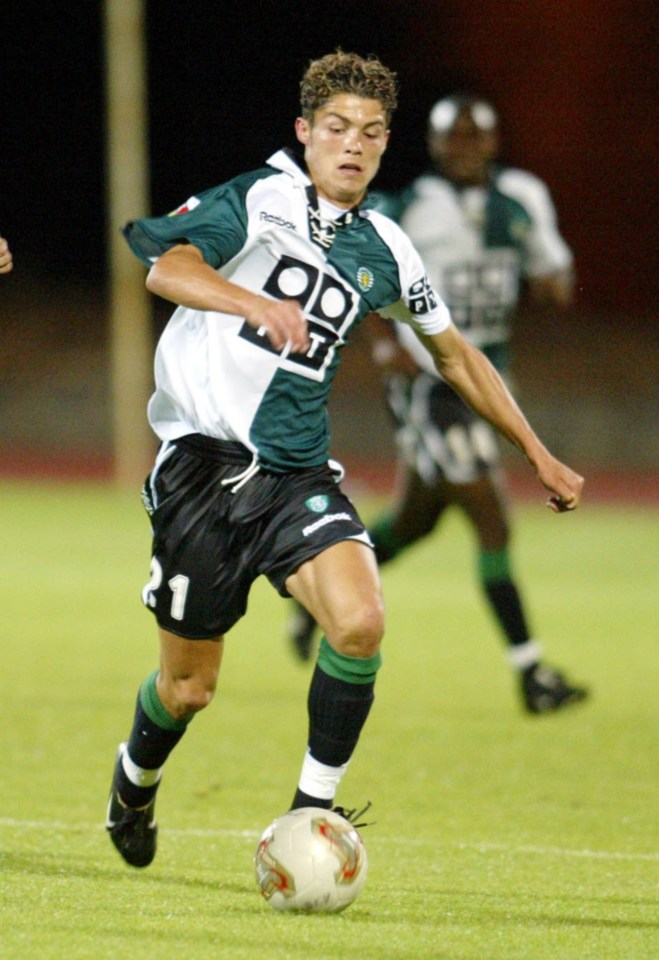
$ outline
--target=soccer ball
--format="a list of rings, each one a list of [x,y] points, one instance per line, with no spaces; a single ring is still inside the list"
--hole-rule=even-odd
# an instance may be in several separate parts
[[[274,820],[266,829],[260,839],[255,856],[256,881],[263,896],[273,908],[283,911],[337,912],[349,906],[359,893],[367,877],[367,859],[366,850],[360,835],[347,819],[334,811],[315,807],[306,807],[290,811]]]

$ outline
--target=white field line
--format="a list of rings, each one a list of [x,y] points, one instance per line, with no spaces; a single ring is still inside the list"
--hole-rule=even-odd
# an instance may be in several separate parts
[[[459,841],[443,843],[439,842],[438,846],[455,847],[468,851],[483,852],[499,852],[509,854],[518,854],[623,861],[638,861],[659,862],[659,851],[650,853],[580,849],[533,845],[517,845],[498,843],[467,843]],[[23,831],[85,832],[102,828],[102,824],[79,823],[77,824],[63,821],[27,820],[0,817],[0,828]],[[163,828],[162,832],[173,836],[242,839],[252,841],[257,840],[261,835],[259,831],[246,829],[242,830],[225,828],[209,829],[194,828],[180,829]],[[385,844],[412,846],[427,846],[428,838],[378,837],[379,842]]]

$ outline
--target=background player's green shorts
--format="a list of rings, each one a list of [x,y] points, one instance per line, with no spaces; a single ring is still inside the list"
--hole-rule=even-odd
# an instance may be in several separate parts
[[[224,634],[244,615],[252,582],[263,573],[283,597],[288,595],[284,582],[302,563],[336,543],[351,538],[372,545],[354,505],[340,489],[328,465],[277,474],[262,468],[240,486],[235,481],[249,465],[252,457],[243,445],[194,435],[163,445],[142,494],[151,519],[153,534],[151,580],[143,590],[143,600],[164,629],[187,638],[206,639]]]

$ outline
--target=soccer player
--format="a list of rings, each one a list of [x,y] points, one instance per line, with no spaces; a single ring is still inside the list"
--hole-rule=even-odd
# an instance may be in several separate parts
[[[2,237],[0,235],[0,274],[9,273],[13,268],[13,257],[7,241]]]
[[[308,743],[291,806],[331,806],[372,704],[383,629],[383,614],[378,569],[366,530],[328,465],[327,399],[342,348],[367,313],[397,302],[428,347],[442,375],[525,455],[549,494],[549,506],[558,513],[577,507],[583,479],[552,456],[536,436],[488,360],[457,332],[446,308],[428,284],[420,257],[397,224],[360,206],[387,145],[396,98],[395,75],[377,60],[337,51],[309,64],[301,83],[301,115],[294,124],[304,159],[282,149],[265,166],[191,198],[171,216],[133,221],[124,230],[131,248],[149,267],[147,289],[178,305],[158,344],[155,363],[156,388],[148,407],[149,421],[162,443],[143,491],[153,530],[151,577],[142,598],[159,625],[160,665],[140,685],[130,737],[118,747],[106,823],[113,843],[129,864],[143,868],[156,855],[155,799],[165,761],[196,713],[211,703],[216,687],[226,632],[243,616],[253,579],[264,573],[283,597],[291,596],[310,610],[324,632],[308,696]]]
[[[401,225],[421,255],[431,284],[449,306],[453,321],[467,339],[482,350],[502,374],[508,366],[512,317],[525,287],[538,310],[565,307],[571,302],[573,285],[572,254],[557,229],[555,210],[546,185],[527,171],[495,166],[500,140],[498,117],[492,105],[469,94],[439,100],[429,114],[427,145],[433,169],[414,182],[399,217]],[[369,530],[379,564],[385,564],[432,531],[448,507],[454,505],[464,511],[477,535],[479,581],[507,645],[508,658],[518,677],[523,707],[533,714],[547,713],[584,699],[587,691],[541,661],[542,649],[532,635],[529,620],[511,564],[509,520],[494,431],[463,402],[438,371],[429,353],[407,329],[398,324],[398,342],[381,323],[373,341],[373,358],[383,369],[389,407],[396,423],[399,455],[400,496]],[[315,625],[310,613],[297,606],[288,626],[294,649],[303,660],[310,656]]]

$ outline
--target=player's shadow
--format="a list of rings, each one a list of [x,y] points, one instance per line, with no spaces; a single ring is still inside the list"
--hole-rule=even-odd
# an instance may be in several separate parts
[[[108,862],[108,866],[87,865],[74,855],[66,856],[50,854],[28,853],[15,853],[4,851],[0,854],[0,867],[5,876],[15,873],[21,875],[62,878],[76,878],[84,880],[134,882],[159,886],[183,887],[213,891],[224,890],[239,894],[247,892],[251,894],[255,891],[250,884],[237,882],[228,882],[224,880],[220,883],[192,876],[163,874],[156,868],[147,871],[131,868],[121,864],[117,857],[116,867]]]

